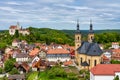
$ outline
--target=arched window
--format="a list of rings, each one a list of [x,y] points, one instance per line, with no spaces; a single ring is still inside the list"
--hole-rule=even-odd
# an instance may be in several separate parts
[[[90,58],[88,61],[88,62],[90,66]]]
[[[78,39],[79,41],[79,37],[78,35]]]
[[[77,45],[78,47],[80,46],[78,45]]]
[[[96,66],[97,62],[97,60],[94,60],[94,66]]]
[[[81,59],[81,64],[82,62],[82,57]]]

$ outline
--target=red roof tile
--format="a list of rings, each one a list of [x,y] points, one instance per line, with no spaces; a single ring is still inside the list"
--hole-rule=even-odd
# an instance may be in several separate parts
[[[94,67],[90,70],[93,75],[115,75],[115,72],[120,72],[120,64],[98,64],[98,65]]]
[[[112,52],[116,53],[120,53],[120,49],[113,49]]]
[[[68,50],[64,49],[60,49],[56,48],[58,49],[52,49],[48,50],[47,54],[69,54],[70,52]]]
[[[103,60],[110,60],[104,55],[102,56]]]
[[[11,24],[10,29],[17,29],[17,26],[16,25],[12,25]]]
[[[68,66],[74,63],[70,60],[71,61],[67,61],[63,63],[65,66]]]
[[[33,49],[32,51],[30,51],[29,55],[32,56],[33,56],[37,55],[40,50],[37,48]]]
[[[29,71],[30,68],[28,64],[26,63],[22,63],[23,68],[27,71]]]
[[[112,44],[119,44],[119,42],[112,42]]]

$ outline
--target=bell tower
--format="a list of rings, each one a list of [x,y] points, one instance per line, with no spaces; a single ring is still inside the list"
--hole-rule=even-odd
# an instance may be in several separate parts
[[[93,29],[92,20],[90,20],[90,29],[88,35],[88,42],[92,43],[94,40],[94,33]]]
[[[79,29],[79,20],[77,20],[77,30],[75,32],[75,50],[79,48],[81,45],[81,33]]]

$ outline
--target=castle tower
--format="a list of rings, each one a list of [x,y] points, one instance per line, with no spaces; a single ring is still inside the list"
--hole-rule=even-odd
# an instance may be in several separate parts
[[[20,28],[20,25],[18,21],[17,23],[17,30],[21,29]]]
[[[93,29],[92,20],[90,20],[90,29],[88,35],[88,42],[92,43],[94,40],[94,33]]]
[[[81,33],[79,29],[79,20],[77,20],[77,29],[75,33],[75,49],[78,49],[81,45]]]

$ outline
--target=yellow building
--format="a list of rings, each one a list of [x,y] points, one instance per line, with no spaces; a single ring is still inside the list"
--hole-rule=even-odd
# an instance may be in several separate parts
[[[77,21],[77,29],[75,33],[75,56],[76,62],[77,62],[79,67],[81,68],[79,69],[90,69],[98,64],[100,64],[102,61],[101,57],[103,52],[102,51],[97,43],[94,42],[94,32],[92,28],[93,27],[92,24],[91,20],[90,22],[90,29],[88,35],[88,41],[82,41],[82,37],[81,32],[79,29],[79,21]]]

